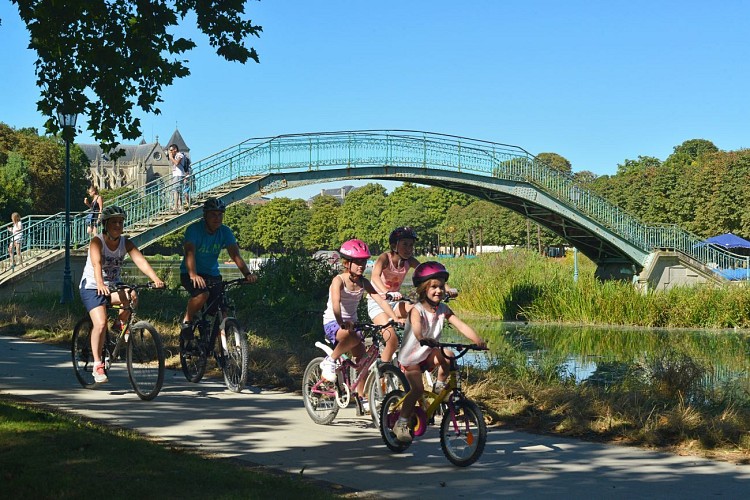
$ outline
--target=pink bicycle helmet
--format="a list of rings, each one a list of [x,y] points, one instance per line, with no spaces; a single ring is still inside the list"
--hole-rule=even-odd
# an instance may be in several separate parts
[[[433,279],[443,279],[446,283],[449,277],[449,273],[441,263],[434,261],[429,261],[422,263],[415,268],[412,278],[413,285],[416,287],[428,280]]]
[[[349,259],[368,259],[371,255],[367,244],[361,240],[357,239],[352,239],[343,243],[339,251],[341,257]]]

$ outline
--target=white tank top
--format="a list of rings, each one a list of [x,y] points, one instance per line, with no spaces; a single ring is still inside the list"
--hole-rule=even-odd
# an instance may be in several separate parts
[[[340,295],[340,306],[342,319],[345,321],[349,321],[356,322],[358,318],[357,311],[358,306],[364,292],[364,288],[361,288],[357,291],[350,291],[343,282],[343,278],[339,275],[338,278],[342,279],[342,291]],[[336,321],[333,311],[333,307],[331,298],[329,293],[327,306],[323,316],[323,323],[324,325],[333,321]]]
[[[102,262],[102,272],[105,285],[110,286],[120,282],[121,272],[124,259],[127,254],[125,243],[125,237],[121,235],[117,249],[113,251],[109,249],[104,240],[104,234],[99,234],[94,237],[101,239],[103,249]],[[90,246],[85,267],[82,274],[81,287],[85,283],[85,289],[95,289],[97,288],[93,265],[91,259],[91,246]]]

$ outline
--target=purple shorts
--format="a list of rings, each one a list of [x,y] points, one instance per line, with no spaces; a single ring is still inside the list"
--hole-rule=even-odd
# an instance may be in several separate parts
[[[334,345],[337,343],[336,336],[337,333],[340,328],[336,321],[332,321],[324,325],[325,338],[328,342]]]

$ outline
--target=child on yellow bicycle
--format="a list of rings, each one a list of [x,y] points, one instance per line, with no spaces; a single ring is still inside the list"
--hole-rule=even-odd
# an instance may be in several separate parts
[[[354,329],[354,323],[358,320],[357,307],[365,291],[374,299],[393,320],[403,323],[403,319],[398,318],[393,310],[364,276],[368,260],[371,254],[366,243],[356,238],[343,243],[339,251],[341,258],[344,272],[334,277],[329,288],[329,296],[326,309],[323,316],[324,331],[327,340],[335,346],[331,355],[325,358],[320,365],[323,378],[328,381],[333,381],[337,378],[335,372],[338,359],[342,354],[351,351],[355,359],[365,353],[365,346],[361,337]],[[362,395],[363,387],[357,387],[358,393]]]
[[[412,438],[408,424],[417,402],[424,391],[422,372],[432,370],[435,366],[439,366],[437,381],[432,391],[439,392],[445,386],[450,366],[441,349],[434,347],[439,340],[446,320],[459,332],[480,347],[486,347],[485,341],[481,339],[473,329],[454,314],[450,308],[441,300],[446,292],[445,285],[450,274],[440,262],[430,261],[421,264],[415,269],[412,279],[419,301],[409,312],[404,331],[404,340],[398,359],[409,383],[411,389],[404,399],[399,418],[393,429],[398,441],[411,442]]]

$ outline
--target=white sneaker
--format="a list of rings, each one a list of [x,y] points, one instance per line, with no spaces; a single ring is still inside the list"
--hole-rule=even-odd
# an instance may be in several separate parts
[[[103,363],[94,363],[93,374],[95,383],[104,383],[108,381],[107,373],[106,375]]]
[[[320,364],[322,378],[328,382],[332,382],[336,380],[336,363],[333,359],[327,356]]]
[[[436,381],[433,387],[433,392],[438,394],[447,386],[447,382],[441,381]]]
[[[405,443],[410,443],[413,438],[410,431],[407,421],[399,418],[393,428],[393,430],[398,440]]]

